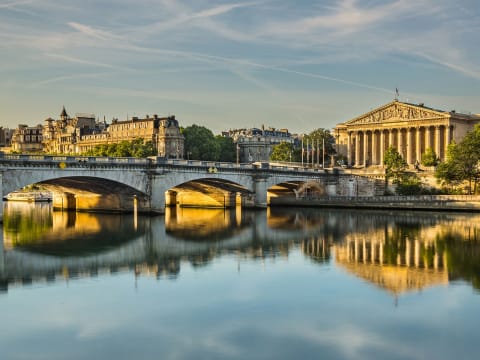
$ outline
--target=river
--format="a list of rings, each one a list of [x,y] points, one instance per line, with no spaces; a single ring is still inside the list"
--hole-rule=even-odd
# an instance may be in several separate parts
[[[368,359],[475,359],[480,352],[478,321],[480,317],[480,215],[464,213],[271,208],[261,211],[174,208],[157,217],[57,212],[52,212],[50,204],[27,204],[6,202],[0,256],[0,359]]]

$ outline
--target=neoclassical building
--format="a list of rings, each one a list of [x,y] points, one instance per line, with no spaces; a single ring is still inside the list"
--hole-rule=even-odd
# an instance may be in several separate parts
[[[480,120],[480,115],[461,114],[454,111],[447,112],[426,107],[422,104],[412,104],[394,100],[394,101],[346,122],[337,125],[333,131],[336,138],[337,152],[347,157],[349,165],[357,167],[382,166],[385,152],[390,146],[394,146],[410,166],[421,161],[421,157],[427,148],[432,148],[441,161],[445,160],[447,147],[452,141],[459,142]]]

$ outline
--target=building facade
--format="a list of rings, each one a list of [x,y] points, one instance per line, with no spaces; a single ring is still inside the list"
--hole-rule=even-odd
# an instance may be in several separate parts
[[[184,138],[180,131],[179,123],[175,116],[163,117],[158,117],[157,115],[149,116],[142,118],[134,117],[130,120],[124,121],[113,120],[104,131],[94,131],[80,136],[78,143],[78,152],[83,153],[94,148],[96,145],[118,143],[122,141],[132,141],[136,139],[142,139],[146,142],[151,141],[158,156],[176,159],[182,159],[184,152]]]
[[[452,141],[459,142],[480,120],[480,115],[461,114],[454,111],[448,112],[426,107],[422,104],[411,104],[396,100],[346,122],[340,124],[335,127],[334,132],[336,138],[337,152],[347,157],[349,165],[356,167],[383,166],[384,153],[392,145],[410,165],[421,163],[421,157],[428,147],[432,149],[441,161],[445,160],[448,146]]]
[[[11,146],[12,138],[14,131],[13,129],[6,128],[0,127],[0,148],[10,147]]]
[[[223,136],[232,137],[237,150],[237,157],[238,161],[243,163],[261,161],[269,161],[274,146],[275,146],[283,142],[294,143],[294,137],[289,133],[288,129],[284,129],[266,128],[262,127],[262,129],[257,128],[241,129],[230,130],[222,133]]]
[[[51,154],[82,154],[100,145],[105,145],[141,139],[145,142],[151,141],[158,156],[179,159],[183,158],[184,150],[184,138],[180,131],[179,122],[172,116],[162,118],[155,115],[142,118],[134,117],[130,120],[124,121],[113,120],[111,124],[95,120],[94,114],[77,114],[71,118],[63,107],[59,120],[47,118],[42,125],[32,128],[22,124],[14,132],[11,149],[17,152],[41,152]]]
[[[102,131],[102,127],[95,120],[95,115],[91,114],[76,114],[76,116],[72,118],[66,112],[65,108],[63,108],[58,121],[48,117],[44,122],[43,131],[43,151],[47,153],[58,154],[76,154],[81,153],[79,143],[82,136],[96,131],[98,132]]]
[[[43,146],[42,141],[43,137],[42,136],[43,129],[42,125],[38,125],[32,127],[22,124],[17,127],[19,128],[14,130],[12,136],[11,147],[12,151],[17,152],[35,152],[42,151]]]

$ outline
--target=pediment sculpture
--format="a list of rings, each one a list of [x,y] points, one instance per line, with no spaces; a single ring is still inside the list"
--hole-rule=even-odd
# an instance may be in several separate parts
[[[374,110],[347,123],[351,125],[358,124],[380,123],[388,121],[392,119],[399,120],[403,120],[426,119],[434,117],[439,117],[439,113],[435,111],[418,106],[395,103],[385,107]]]

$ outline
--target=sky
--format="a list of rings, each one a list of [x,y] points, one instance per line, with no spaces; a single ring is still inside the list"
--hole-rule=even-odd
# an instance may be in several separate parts
[[[71,117],[78,113],[92,113],[109,123],[113,117],[121,120],[155,114],[160,116],[175,115],[181,126],[202,125],[217,133],[230,129],[256,127],[288,128],[292,133],[306,133],[318,128],[331,128],[393,100],[398,88],[400,101],[419,103],[441,110],[480,114],[480,3],[476,0],[260,0],[256,1],[170,0],[0,0],[0,126],[14,128],[19,124],[38,125],[49,117],[58,119],[63,105]]]

